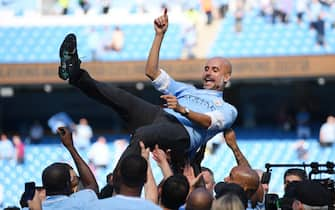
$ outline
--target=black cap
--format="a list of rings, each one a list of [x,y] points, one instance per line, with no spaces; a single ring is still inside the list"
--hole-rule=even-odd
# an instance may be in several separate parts
[[[319,182],[311,180],[304,180],[306,181],[293,182],[288,184],[286,188],[284,198],[293,199],[298,200],[304,204],[311,206],[324,206],[332,204],[331,193],[326,187],[321,185]]]

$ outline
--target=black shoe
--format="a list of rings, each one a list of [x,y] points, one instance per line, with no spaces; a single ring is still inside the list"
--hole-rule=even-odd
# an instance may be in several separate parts
[[[59,77],[64,80],[65,80],[69,79],[75,70],[79,70],[81,61],[78,57],[77,50],[76,36],[73,34],[68,34],[65,38],[61,45],[59,52],[60,60],[60,65],[58,71]]]

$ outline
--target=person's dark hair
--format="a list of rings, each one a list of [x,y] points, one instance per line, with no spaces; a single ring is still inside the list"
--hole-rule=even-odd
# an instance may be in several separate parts
[[[201,172],[208,171],[213,177],[214,175],[213,171],[209,168],[205,167],[201,167]]]
[[[230,183],[220,182],[216,184],[214,188],[215,194],[216,192],[215,198],[218,199],[223,196],[230,193],[238,196],[245,208],[247,208],[248,203],[248,199],[246,193],[240,185],[234,183]]]
[[[200,187],[195,189],[188,195],[186,203],[186,210],[208,210],[210,209],[212,205],[213,197],[211,193],[205,188],[204,187]]]
[[[67,165],[68,164],[60,163],[53,163],[44,169],[42,173],[42,179],[43,187],[44,187],[46,191],[46,195],[69,195],[71,192],[71,180],[70,176],[69,167],[65,165]]]
[[[172,209],[177,209],[182,205],[185,203],[189,190],[190,187],[187,179],[184,175],[180,174],[176,174],[171,176],[166,179],[162,185],[161,200],[162,205],[167,208]]]
[[[146,181],[147,175],[147,162],[142,156],[138,155],[129,155],[122,160],[120,164],[120,177],[121,183],[129,187],[142,187]]]
[[[114,190],[112,185],[108,184],[106,184],[101,190],[98,196],[99,199],[102,199],[112,197],[113,195]]]
[[[298,168],[290,168],[286,170],[284,174],[284,181],[285,183],[285,179],[287,176],[294,175],[300,177],[302,181],[303,181],[308,179],[306,171],[302,169]]]
[[[11,206],[4,208],[4,210],[20,210],[20,208],[15,206]],[[28,207],[27,205],[26,207]]]
[[[111,184],[112,183],[113,173],[110,173],[106,175],[106,184]]]

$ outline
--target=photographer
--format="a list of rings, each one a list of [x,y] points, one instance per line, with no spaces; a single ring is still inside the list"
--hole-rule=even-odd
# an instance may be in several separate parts
[[[293,182],[288,184],[286,188],[284,197],[285,198],[281,199],[282,203],[282,209],[305,210],[313,209],[314,210],[318,209],[319,210],[327,210],[332,204],[331,194],[329,190],[328,190],[317,181],[309,180],[303,180],[305,181]]]

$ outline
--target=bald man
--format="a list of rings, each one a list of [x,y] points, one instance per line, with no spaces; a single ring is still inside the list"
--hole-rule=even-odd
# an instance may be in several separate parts
[[[229,176],[227,176],[224,180],[225,182],[230,183],[235,183],[239,185],[243,188],[249,200],[252,196],[257,190],[259,185],[259,180],[257,172],[249,167],[243,166],[236,166],[231,169]]]
[[[157,143],[162,150],[171,149],[179,152],[177,154],[186,155],[192,158],[195,156],[197,150],[216,134],[227,128],[231,127],[237,116],[237,111],[235,107],[223,100],[223,90],[226,84],[231,79],[232,67],[229,61],[225,58],[217,57],[208,60],[204,66],[201,75],[204,89],[198,89],[188,84],[175,81],[168,73],[159,67],[159,54],[164,35],[168,27],[168,17],[166,9],[163,15],[154,20],[155,35],[145,68],[145,73],[147,77],[151,79],[154,87],[165,95],[160,96],[165,100],[165,108],[151,104],[116,87],[99,82],[90,77],[87,71],[80,69],[81,62],[78,57],[76,37],[73,33],[66,36],[60,48],[60,56],[59,77],[64,80],[69,80],[69,83],[77,87],[87,95],[92,98],[104,104],[113,108],[127,124],[132,135],[130,144],[122,157],[135,153],[140,154],[139,141],[143,141],[146,146],[153,149]]]
[[[205,188],[197,188],[190,193],[186,202],[186,210],[210,210],[213,199],[213,197],[211,193]]]

